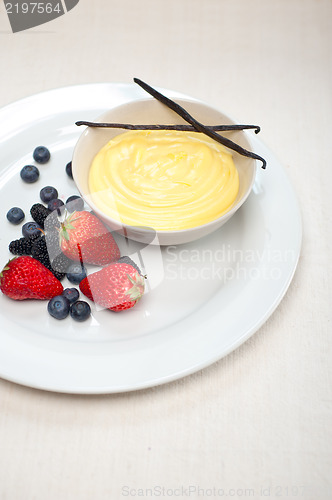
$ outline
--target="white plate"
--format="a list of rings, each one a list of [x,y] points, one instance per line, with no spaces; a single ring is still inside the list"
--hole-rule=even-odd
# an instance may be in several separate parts
[[[254,134],[250,133],[255,152],[266,158],[268,163],[266,172],[259,169],[253,192],[244,205],[228,223],[212,235],[190,244],[165,248],[160,255],[158,248],[144,250],[134,245],[128,249],[124,240],[118,239],[122,254],[137,252],[136,258],[142,257],[149,277],[149,291],[133,309],[120,313],[94,309],[92,319],[79,325],[69,318],[58,322],[47,314],[45,301],[13,301],[0,294],[1,329],[0,334],[0,377],[35,388],[70,393],[114,393],[150,387],[177,379],[202,369],[226,355],[245,341],[264,323],[277,307],[291,282],[298,260],[301,243],[301,218],[295,195],[282,167],[273,154]],[[9,259],[8,242],[20,236],[20,228],[6,221],[7,210],[15,205],[23,207],[28,221],[30,205],[39,201],[39,190],[46,185],[54,185],[63,199],[76,192],[73,182],[65,174],[65,165],[70,160],[74,146],[82,130],[73,124],[78,120],[92,120],[107,108],[145,96],[144,91],[132,84],[90,84],[53,90],[18,101],[0,110],[1,173],[0,178],[2,224],[0,254],[1,269]],[[50,162],[39,167],[41,174],[37,183],[29,185],[20,180],[19,171],[25,164],[32,163],[32,150],[39,145],[48,146],[53,156]],[[182,96],[176,92],[166,91],[170,97]],[[71,286],[64,279],[63,286]]]

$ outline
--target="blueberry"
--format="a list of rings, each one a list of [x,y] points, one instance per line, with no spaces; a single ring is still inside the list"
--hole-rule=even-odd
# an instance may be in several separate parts
[[[22,227],[22,233],[23,237],[28,238],[34,235],[42,235],[41,228],[36,222],[26,222]]]
[[[65,206],[64,205],[64,202],[61,200],[57,198],[56,198],[54,199],[53,199],[48,202],[48,206],[47,208],[52,212],[56,209],[59,216],[61,215],[61,207]]]
[[[12,207],[7,213],[7,218],[9,222],[16,225],[20,223],[24,220],[25,215],[22,209],[18,207]]]
[[[76,195],[73,195],[69,197],[66,202],[66,207],[69,213],[70,212],[71,213],[75,211],[79,211],[83,210],[84,206],[84,201],[80,196]]]
[[[70,306],[70,315],[75,321],[82,322],[86,320],[90,317],[91,311],[90,305],[87,302],[78,300]]]
[[[67,269],[67,279],[72,283],[76,285],[80,283],[87,275],[86,270],[79,262],[75,263],[70,264],[70,265]]]
[[[37,167],[32,165],[25,165],[21,170],[20,175],[23,181],[24,181],[28,183],[33,183],[37,181],[39,177],[39,171]]]
[[[77,301],[79,297],[79,291],[75,288],[67,288],[63,291],[62,295],[66,297],[69,300],[70,304],[71,304]]]
[[[36,147],[33,153],[33,157],[36,162],[42,164],[44,164],[48,162],[51,156],[49,151],[46,147],[42,146],[38,146],[40,147]]]
[[[65,297],[61,295],[52,298],[48,303],[48,311],[50,315],[56,319],[60,320],[65,318],[68,316],[70,308],[70,304],[69,300]]]
[[[55,187],[49,186],[45,186],[47,187],[42,188],[40,192],[40,196],[41,200],[45,203],[47,203],[52,200],[58,198],[58,192]]]
[[[72,179],[73,179],[72,168],[72,162],[70,162],[66,165],[65,170],[68,176]]]

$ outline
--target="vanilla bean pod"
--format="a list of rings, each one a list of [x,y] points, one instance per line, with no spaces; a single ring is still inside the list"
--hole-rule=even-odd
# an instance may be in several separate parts
[[[186,121],[192,125],[195,129],[207,135],[230,149],[235,151],[241,155],[262,161],[262,168],[266,169],[266,160],[260,156],[243,148],[237,144],[207,127],[198,121],[193,117],[181,106],[165,96],[138,78],[134,78],[134,82],[159,101],[164,104],[178,114]]]
[[[145,125],[123,124],[119,123],[111,123],[83,121],[77,121],[75,124],[78,126],[85,126],[99,128],[118,128],[132,130],[167,130],[186,131],[201,132],[192,126],[188,125],[161,125],[157,124]],[[256,134],[260,132],[260,127],[256,125],[245,125],[235,124],[233,125],[225,125],[205,126],[208,128],[215,131],[228,131],[237,130],[254,129]]]

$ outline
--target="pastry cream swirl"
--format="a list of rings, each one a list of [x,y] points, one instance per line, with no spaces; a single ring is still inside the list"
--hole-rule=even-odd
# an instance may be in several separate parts
[[[93,161],[89,173],[89,188],[92,201],[105,214],[125,224],[133,226],[147,226],[159,231],[187,229],[207,223],[218,218],[230,209],[236,198],[239,188],[239,177],[231,155],[221,144],[200,133],[176,131],[140,131],[136,130],[119,134],[109,142],[98,152]]]

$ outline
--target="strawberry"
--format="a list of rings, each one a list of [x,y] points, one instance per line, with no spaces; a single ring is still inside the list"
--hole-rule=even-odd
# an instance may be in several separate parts
[[[59,280],[42,264],[37,260],[29,256],[20,256],[9,261],[0,273],[0,289],[5,295],[15,300],[34,299],[47,300],[62,293],[63,287]]]
[[[144,279],[131,264],[124,263],[112,263],[101,270],[91,274],[80,282],[79,286],[82,293],[101,306],[117,312],[128,309],[134,306],[144,293],[145,284]]]
[[[60,243],[62,252],[70,259],[83,262],[85,264],[105,265],[117,260],[120,256],[120,251],[111,233],[95,215],[87,211],[77,211],[67,217],[65,221],[61,223],[61,227],[59,231],[60,235]]]

